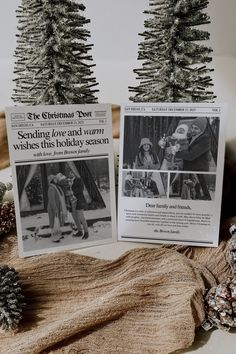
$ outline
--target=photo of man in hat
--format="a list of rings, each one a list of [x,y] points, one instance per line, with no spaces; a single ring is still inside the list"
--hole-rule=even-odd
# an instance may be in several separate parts
[[[190,133],[189,144],[188,149],[176,152],[176,158],[183,159],[183,170],[188,171],[209,171],[210,151],[210,139],[209,135],[207,131],[207,126],[208,122],[206,117],[196,117],[193,121],[190,127]]]

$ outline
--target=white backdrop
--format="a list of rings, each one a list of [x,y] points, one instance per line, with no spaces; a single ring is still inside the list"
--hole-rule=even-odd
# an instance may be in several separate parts
[[[91,32],[91,43],[94,43],[93,52],[93,57],[96,64],[94,71],[100,86],[99,101],[117,103],[127,102],[129,97],[128,86],[137,84],[132,69],[140,67],[140,63],[136,60],[138,52],[138,44],[142,39],[137,35],[145,29],[143,25],[144,19],[143,10],[148,9],[149,0],[82,0],[86,7],[85,15],[92,20],[88,27]],[[214,58],[212,66],[216,69],[213,76],[218,101],[223,101],[229,103],[229,121],[227,135],[228,140],[236,138],[236,121],[235,117],[236,105],[236,23],[235,19],[236,9],[236,0],[210,0],[208,11],[212,22],[208,28],[211,34],[210,44],[214,50]],[[16,20],[15,11],[21,0],[2,1],[0,16],[0,41],[1,45],[0,60],[0,110],[12,103],[10,98],[12,89],[13,55],[15,47]]]
[[[136,57],[138,38],[138,32],[141,32],[143,28],[143,22],[144,16],[142,12],[148,8],[149,0],[80,0],[85,4],[87,17],[91,19],[90,29],[92,33],[93,41],[96,45],[95,51],[97,60],[109,60],[113,59],[118,60],[132,60]],[[235,33],[236,25],[235,21],[236,9],[236,4],[235,0],[210,0],[208,12],[210,14],[212,23],[209,27],[211,34],[211,44],[214,49],[215,55],[236,55],[236,46]],[[15,10],[22,0],[1,0],[0,25],[0,37],[1,49],[0,58],[11,58],[15,45],[15,39],[16,25]]]

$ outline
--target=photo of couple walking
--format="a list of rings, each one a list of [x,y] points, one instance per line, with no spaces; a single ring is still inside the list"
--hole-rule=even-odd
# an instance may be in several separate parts
[[[48,205],[47,207],[49,219],[49,224],[52,231],[52,238],[51,238],[53,242],[60,242],[61,237],[63,237],[61,231],[61,227],[64,226],[66,221],[68,217],[68,213],[71,213],[77,229],[75,234],[72,235],[75,237],[82,237],[82,239],[86,239],[89,237],[88,228],[87,222],[84,215],[84,209],[86,206],[86,201],[83,193],[84,189],[84,185],[82,180],[80,176],[75,176],[73,172],[69,170],[68,177],[59,172],[57,175],[49,175],[48,180],[49,185],[48,192]],[[82,230],[81,223],[83,227],[83,232]]]
[[[83,160],[51,162],[17,166],[16,170],[17,176],[20,213],[22,233],[22,245],[24,252],[49,249],[54,247],[67,249],[72,248],[81,247],[85,244],[101,243],[112,238],[112,225],[111,194],[108,158],[95,158]]]
[[[166,170],[190,171],[209,172],[216,172],[218,146],[219,118],[208,118],[200,116],[194,118],[172,117],[126,117],[125,122],[124,156],[123,165],[123,169]]]

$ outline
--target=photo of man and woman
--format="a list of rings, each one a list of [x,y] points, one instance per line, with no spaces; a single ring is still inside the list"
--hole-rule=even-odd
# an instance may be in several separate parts
[[[87,241],[94,241],[94,242],[112,237],[111,226],[110,191],[109,171],[107,158],[99,158],[74,161],[58,162],[16,166],[20,212],[24,251],[28,251],[44,249],[59,246],[81,244]]]
[[[167,188],[167,177],[168,179],[167,173],[152,172],[136,171],[123,171],[122,182],[122,193],[124,197],[148,198],[166,198]]]
[[[181,171],[212,172],[216,172],[217,164],[219,129],[219,117],[206,117],[202,116],[194,117],[189,117],[135,116],[125,116],[124,127],[123,169],[136,169],[172,171],[174,170]]]

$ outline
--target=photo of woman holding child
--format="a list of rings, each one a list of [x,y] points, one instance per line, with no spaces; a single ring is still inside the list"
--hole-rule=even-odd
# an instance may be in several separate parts
[[[123,162],[123,169],[174,171],[181,171],[216,172],[218,148],[219,119],[215,117],[208,118],[200,116],[196,117],[171,117],[153,116],[130,117],[125,117],[125,132]]]

